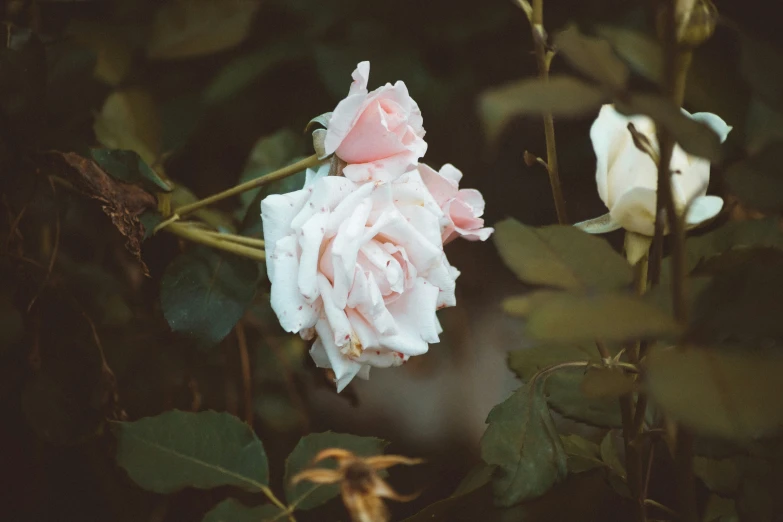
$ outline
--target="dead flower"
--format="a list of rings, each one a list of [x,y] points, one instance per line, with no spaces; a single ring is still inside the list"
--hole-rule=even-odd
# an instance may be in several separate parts
[[[292,478],[292,485],[304,480],[319,484],[335,484],[340,483],[342,499],[354,522],[389,522],[388,510],[381,499],[386,498],[401,502],[407,502],[417,497],[419,493],[405,496],[397,493],[378,475],[377,471],[399,464],[412,465],[422,463],[423,459],[418,459],[395,455],[383,455],[364,458],[355,455],[349,451],[337,448],[328,448],[318,453],[313,460],[313,464],[329,458],[334,458],[338,465],[338,469],[314,468],[302,471]]]

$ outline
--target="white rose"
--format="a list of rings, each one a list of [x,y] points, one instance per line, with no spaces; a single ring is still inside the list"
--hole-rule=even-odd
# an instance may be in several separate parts
[[[656,205],[657,166],[650,156],[635,146],[627,124],[632,123],[638,131],[649,139],[654,148],[658,148],[654,123],[650,118],[643,116],[624,116],[617,112],[612,105],[604,105],[591,128],[590,135],[597,160],[596,177],[599,195],[608,208],[613,224],[630,231],[649,236],[653,236]],[[686,153],[681,147],[675,146],[671,162],[673,195],[678,209],[682,210],[692,201],[686,220],[687,226],[695,226],[717,215],[724,204],[720,197],[706,195],[710,174],[710,162]],[[709,125],[724,142],[731,129],[720,117],[710,113],[698,113],[691,115],[683,110],[691,118]]]

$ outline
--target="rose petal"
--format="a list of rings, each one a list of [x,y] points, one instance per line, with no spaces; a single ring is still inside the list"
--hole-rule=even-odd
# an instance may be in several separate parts
[[[693,201],[686,216],[686,224],[689,226],[696,226],[717,216],[723,207],[724,202],[720,197],[714,196],[702,196]]]
[[[333,341],[334,335],[327,320],[322,319],[317,322],[316,327],[321,344],[328,359],[330,366],[335,374],[336,384],[338,393],[342,391],[358,373],[362,365],[354,361],[342,353]]]
[[[307,190],[300,190],[289,193],[268,195],[261,203],[261,212],[263,231],[266,244],[265,248],[267,257],[273,255],[277,241],[283,237],[293,234],[291,223],[295,215],[299,213],[308,196]],[[273,264],[267,263],[267,269],[270,280],[274,279]]]
[[[318,273],[319,257],[322,242],[329,213],[317,213],[305,223],[301,230],[299,238],[299,244],[301,248],[301,253],[299,261],[298,287],[300,292],[306,301],[310,303],[314,302],[318,295],[317,277]]]
[[[362,240],[364,235],[366,222],[371,210],[371,201],[366,199],[359,204],[351,215],[339,228],[332,245],[332,257],[334,268],[334,298],[336,305],[344,309],[352,280],[359,250],[365,241]]]
[[[353,81],[349,90],[349,95],[360,94],[366,94],[370,70],[370,61],[363,61],[358,64],[356,69],[353,71],[352,76]]]
[[[324,275],[318,274],[318,287],[323,303],[323,310],[329,323],[330,328],[334,335],[333,341],[336,346],[341,347],[349,343],[352,331],[350,324],[345,313],[344,307],[337,306],[334,300],[332,287]]]
[[[285,331],[294,333],[314,325],[318,317],[319,303],[308,303],[301,294],[298,286],[299,262],[297,255],[297,243],[294,236],[287,236],[277,241],[273,254],[267,256],[267,264],[273,264],[275,277],[271,288],[270,303]]]
[[[654,235],[654,226],[656,210],[656,190],[642,187],[636,187],[626,191],[611,209],[610,213],[613,221],[620,224],[624,229],[650,236]]]

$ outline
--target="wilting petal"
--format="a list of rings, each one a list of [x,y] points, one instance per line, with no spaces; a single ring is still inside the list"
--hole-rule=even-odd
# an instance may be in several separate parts
[[[342,479],[342,475],[339,471],[321,468],[317,469],[310,469],[300,472],[291,479],[291,485],[296,484],[302,481],[307,481],[319,484],[332,484],[339,483]]]

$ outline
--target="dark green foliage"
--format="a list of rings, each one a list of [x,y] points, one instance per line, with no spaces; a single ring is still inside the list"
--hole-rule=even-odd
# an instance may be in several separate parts
[[[240,420],[230,414],[210,411],[198,413],[191,413],[174,410],[158,416],[116,424],[118,442],[117,461],[137,484],[145,489],[160,493],[169,493],[189,487],[208,489],[228,485],[256,493],[269,482],[267,457],[263,446],[251,429]]]
[[[544,396],[544,377],[535,376],[508,399],[493,408],[487,419],[488,427],[481,441],[481,455],[486,463],[498,467],[493,484],[497,503],[506,507],[540,497],[567,475],[567,457],[557,432]]]
[[[257,263],[229,253],[224,253],[203,247],[194,247],[181,255],[170,264],[161,282],[161,305],[165,316],[172,330],[192,336],[206,346],[214,345],[227,336],[250,305],[255,295],[259,272]]]

